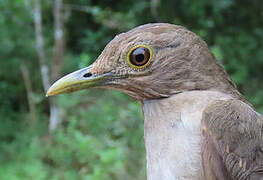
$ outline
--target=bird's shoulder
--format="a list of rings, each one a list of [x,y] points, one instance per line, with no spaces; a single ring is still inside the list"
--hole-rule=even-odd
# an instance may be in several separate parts
[[[263,126],[263,116],[258,113],[249,105],[239,100],[233,99],[228,100],[219,100],[212,103],[206,107],[203,113],[201,125],[202,134],[201,138],[202,158],[206,176],[210,179],[258,179],[263,178],[263,140],[262,136]]]

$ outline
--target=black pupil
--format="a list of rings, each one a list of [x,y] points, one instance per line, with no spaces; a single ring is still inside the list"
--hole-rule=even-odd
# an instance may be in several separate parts
[[[138,66],[142,66],[146,64],[150,58],[150,53],[149,49],[148,49],[144,47],[139,47],[135,49],[131,52],[129,59],[130,57],[130,62],[134,65]]]
[[[144,54],[137,54],[139,55],[135,55],[137,56],[135,57],[137,62],[142,62],[144,59]]]

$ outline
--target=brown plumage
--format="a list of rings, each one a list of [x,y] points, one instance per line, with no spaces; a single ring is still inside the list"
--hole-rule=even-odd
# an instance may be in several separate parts
[[[210,179],[238,179],[242,180],[251,179],[263,179],[263,140],[262,142],[263,120],[262,115],[258,114],[246,104],[238,100],[233,99],[226,101],[215,101],[206,108],[203,114],[202,127],[202,155],[204,170],[206,177]]]
[[[99,74],[106,72],[121,73],[130,76],[124,80],[116,82],[115,86],[119,89],[123,90],[127,93],[139,100],[167,97],[173,94],[191,90],[213,90],[217,89],[223,92],[230,92],[237,97],[241,97],[234,85],[220,64],[216,61],[214,57],[210,52],[205,42],[198,36],[183,27],[169,24],[149,24],[140,26],[130,31],[118,35],[109,43],[93,65],[90,73]],[[146,69],[138,70],[131,68],[124,60],[126,55],[131,48],[139,44],[146,44],[152,47],[155,53],[151,64]]]
[[[231,179],[235,180],[256,179],[263,178],[263,156],[262,129],[263,119],[262,115],[258,114],[239,92],[223,68],[216,60],[204,41],[197,35],[183,27],[164,23],[142,25],[129,31],[116,36],[105,48],[93,65],[70,74],[57,81],[46,94],[53,95],[66,92],[70,92],[91,87],[107,88],[120,90],[135,98],[142,104],[145,120],[145,139],[147,159],[147,179],[152,180],[201,179],[212,180]]]

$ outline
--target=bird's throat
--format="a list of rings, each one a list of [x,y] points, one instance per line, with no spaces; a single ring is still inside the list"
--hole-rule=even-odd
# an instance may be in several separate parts
[[[215,91],[191,91],[178,94],[165,99],[144,101],[143,104],[144,118],[145,116],[144,125],[144,136],[146,149],[147,167],[147,180],[158,180],[162,179],[169,180],[183,179],[187,180],[194,179],[203,179],[203,173],[201,161],[200,138],[200,125],[203,111],[207,105],[215,100],[228,99],[232,97]]]

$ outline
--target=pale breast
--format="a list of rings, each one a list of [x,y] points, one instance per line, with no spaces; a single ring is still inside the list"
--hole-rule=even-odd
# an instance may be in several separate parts
[[[143,107],[145,119],[144,124],[144,130],[146,150],[147,166],[147,180],[177,180],[203,179],[203,174],[200,150],[200,124],[204,108],[210,103],[216,100],[230,99],[231,97],[222,93],[213,91],[192,91],[178,94],[165,99],[145,101],[143,103]]]

